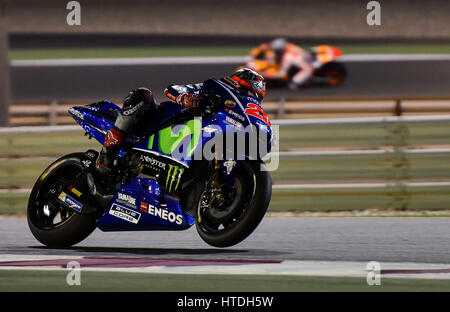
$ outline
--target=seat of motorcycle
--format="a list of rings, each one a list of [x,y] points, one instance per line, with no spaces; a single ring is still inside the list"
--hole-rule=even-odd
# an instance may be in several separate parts
[[[117,117],[119,114],[119,110],[113,110],[109,111],[98,111],[92,112],[91,111],[92,115],[98,116],[97,117],[105,119],[113,123],[114,123],[117,118]]]
[[[114,111],[106,112],[100,112],[103,114],[103,118],[104,118],[112,122],[115,122],[119,114],[119,110],[112,110]]]
[[[105,119],[114,123],[118,116],[120,111],[121,111],[120,107],[119,107],[112,103],[110,103],[106,101],[101,101],[99,102],[93,103],[85,106],[88,108],[92,107],[93,109],[89,112],[93,115],[97,117]],[[110,108],[107,110],[99,109],[97,109],[102,107],[105,103],[110,104],[111,104]]]

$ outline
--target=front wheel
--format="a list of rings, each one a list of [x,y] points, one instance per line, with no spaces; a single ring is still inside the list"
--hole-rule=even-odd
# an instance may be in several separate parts
[[[218,247],[228,247],[237,244],[246,238],[256,229],[266,212],[271,198],[272,188],[271,177],[267,171],[261,171],[261,162],[251,161],[242,161],[236,168],[233,187],[225,204],[219,205],[212,204],[211,196],[213,196],[211,188],[207,186],[200,197],[196,217],[196,227],[199,234],[204,241],[213,246]]]
[[[95,216],[91,215],[85,215],[78,213],[64,205],[57,197],[61,192],[61,187],[63,179],[70,179],[74,178],[81,173],[82,169],[81,159],[82,153],[75,153],[63,157],[54,162],[44,171],[38,179],[33,188],[29,198],[27,213],[27,218],[29,227],[35,238],[46,246],[59,248],[64,247],[69,247],[83,240],[95,230],[96,226]]]

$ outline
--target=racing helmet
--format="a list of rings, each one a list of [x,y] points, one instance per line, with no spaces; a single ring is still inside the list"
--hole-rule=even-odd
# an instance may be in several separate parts
[[[251,69],[247,68],[243,68],[238,70],[226,79],[235,87],[244,93],[249,93],[257,98],[261,102],[265,95],[266,88],[266,84],[264,79],[262,75]]]
[[[270,43],[270,49],[276,52],[283,52],[286,50],[288,42],[283,38],[274,38]]]

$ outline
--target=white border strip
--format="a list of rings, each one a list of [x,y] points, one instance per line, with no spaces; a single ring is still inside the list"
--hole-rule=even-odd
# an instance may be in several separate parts
[[[387,155],[400,153],[409,154],[417,154],[440,153],[450,153],[450,148],[431,148],[427,149],[403,149],[400,151],[396,151],[393,149],[366,150],[338,150],[310,151],[283,151],[279,152],[279,156],[283,157],[284,156],[291,157],[300,156],[334,156],[347,155],[351,156],[358,155],[367,155],[382,154]]]
[[[351,188],[389,188],[398,186],[407,187],[429,187],[450,186],[450,182],[417,182],[401,183],[397,184],[393,183],[379,183],[373,182],[375,183],[326,183],[304,184],[273,184],[272,187],[274,189],[289,189],[293,190],[298,189],[328,189]],[[19,189],[0,189],[0,194],[9,193],[26,193],[31,192],[31,188],[21,188]]]
[[[39,133],[60,132],[71,132],[79,130],[80,131],[84,131],[84,130],[81,126],[77,125],[69,125],[65,126],[30,126],[10,127],[0,128],[0,134],[4,134],[27,133]]]
[[[246,60],[246,56],[227,57],[159,57],[137,58],[90,58],[68,59],[31,60],[16,60],[11,62],[11,66],[16,67],[39,67],[44,66],[48,67],[61,66],[104,66],[137,65],[177,65],[184,64],[188,65],[209,64],[233,64],[240,63],[244,64]],[[370,62],[393,61],[450,61],[450,54],[353,54],[341,56],[339,60],[345,62]]]
[[[47,67],[64,66],[96,66],[145,65],[181,65],[185,64],[188,65],[211,64],[226,64],[245,63],[246,57],[159,57],[161,58],[156,57],[152,58],[91,58],[69,59],[32,60],[18,60],[10,62],[12,67],[39,67],[43,66]]]
[[[344,55],[339,58],[340,61],[347,62],[371,62],[394,61],[450,61],[450,54],[353,54],[351,55]]]
[[[395,116],[373,117],[363,117],[341,118],[327,118],[305,119],[294,119],[272,120],[272,124],[283,126],[296,126],[311,125],[334,124],[362,124],[373,123],[394,122],[426,122],[431,121],[440,122],[438,121],[446,122],[450,121],[450,115],[430,115],[426,116]],[[28,126],[12,127],[0,128],[0,134],[15,133],[37,133],[60,132],[68,132],[80,130],[83,130],[79,125],[67,125],[65,126]]]
[[[337,188],[379,188],[400,186],[409,187],[418,187],[441,186],[450,186],[450,182],[412,182],[408,183],[401,183],[397,184],[393,183],[345,183],[333,184],[329,183],[305,184],[275,184],[271,187],[274,189],[313,189],[332,188],[336,189]]]
[[[416,122],[439,121],[450,121],[450,115],[429,115],[425,116],[393,116],[371,117],[356,117],[334,118],[322,118],[300,119],[285,119],[273,120],[272,123],[282,126],[310,125],[333,124],[333,123],[340,124],[363,124],[372,123],[395,122]]]

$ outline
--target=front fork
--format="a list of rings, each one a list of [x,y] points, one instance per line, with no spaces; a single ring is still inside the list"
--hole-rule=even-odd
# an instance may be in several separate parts
[[[210,209],[213,205],[217,210],[226,205],[227,201],[233,196],[234,190],[234,181],[236,161],[232,160],[219,160],[217,156],[214,161],[214,171],[211,178],[206,186],[206,189],[201,198],[201,203],[198,207],[197,218],[198,222],[201,223],[201,210]]]

